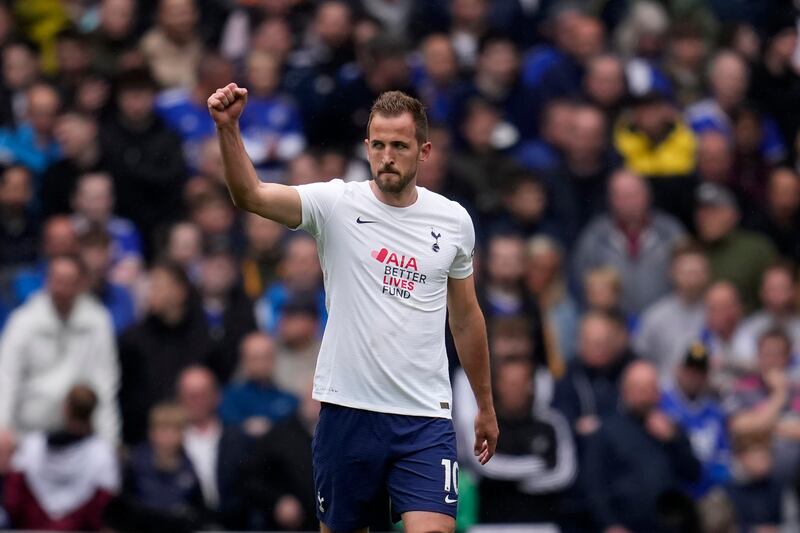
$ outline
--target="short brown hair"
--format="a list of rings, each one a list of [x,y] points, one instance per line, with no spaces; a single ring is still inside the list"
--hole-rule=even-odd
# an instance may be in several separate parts
[[[66,398],[67,411],[70,418],[79,422],[89,423],[98,402],[97,396],[93,389],[86,385],[74,385],[69,391]]]
[[[374,115],[378,114],[389,117],[396,117],[406,112],[412,115],[415,126],[415,138],[420,146],[428,140],[428,122],[423,103],[418,100],[408,95],[401,91],[388,91],[381,94],[375,101],[372,106],[367,126],[367,138],[369,138],[369,129]]]

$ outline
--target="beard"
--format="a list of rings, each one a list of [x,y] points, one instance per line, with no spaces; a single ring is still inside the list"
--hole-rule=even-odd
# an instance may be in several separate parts
[[[383,167],[379,168],[378,172],[373,175],[373,179],[381,192],[388,194],[398,194],[406,189],[415,177],[417,172],[416,164],[408,173],[400,173],[395,167]],[[395,174],[384,174],[384,172],[392,172]]]

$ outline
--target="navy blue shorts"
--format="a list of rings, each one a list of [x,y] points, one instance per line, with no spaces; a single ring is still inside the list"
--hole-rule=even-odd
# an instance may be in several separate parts
[[[348,531],[368,526],[371,505],[385,487],[390,497],[393,521],[398,521],[403,513],[410,511],[429,511],[456,517],[458,466],[456,459],[456,438],[451,419],[388,414],[323,403],[312,443],[313,468],[317,495],[317,517],[333,531]]]

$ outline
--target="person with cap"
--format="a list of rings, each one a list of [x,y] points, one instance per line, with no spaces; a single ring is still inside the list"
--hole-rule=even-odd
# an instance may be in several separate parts
[[[686,432],[695,455],[701,463],[703,468],[701,479],[692,486],[693,496],[701,497],[713,488],[726,482],[730,475],[730,446],[728,441],[726,417],[719,402],[710,391],[709,384],[710,355],[706,347],[700,342],[695,342],[689,347],[681,364],[677,369],[671,384],[666,387],[660,402],[661,409]]]
[[[709,260],[712,281],[725,280],[731,282],[738,290],[746,310],[754,310],[758,300],[758,291],[763,273],[775,260],[777,253],[772,243],[765,236],[740,228],[740,211],[734,196],[730,190],[721,185],[709,183],[705,183],[697,188],[695,218],[697,236]]]

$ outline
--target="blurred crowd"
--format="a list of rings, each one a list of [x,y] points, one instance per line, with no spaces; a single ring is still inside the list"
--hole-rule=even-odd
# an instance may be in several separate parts
[[[454,349],[449,343],[461,471],[459,529],[490,523],[554,524],[564,531],[645,532],[796,531],[800,490],[800,104],[799,8],[786,0],[4,0],[0,2],[0,529],[147,531],[317,529],[309,450],[319,407],[309,394],[326,313],[322,274],[313,238],[235,209],[224,187],[223,166],[205,100],[215,89],[235,80],[250,91],[240,124],[245,146],[262,180],[296,185],[331,179],[369,180],[362,143],[372,101],[384,90],[401,89],[425,102],[431,126],[432,157],[420,167],[419,185],[461,202],[472,215],[477,230],[476,281],[489,333],[496,407],[501,432],[497,456],[481,468],[471,454],[475,407]],[[386,505],[376,505],[374,528],[388,529]]]

